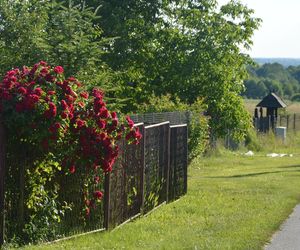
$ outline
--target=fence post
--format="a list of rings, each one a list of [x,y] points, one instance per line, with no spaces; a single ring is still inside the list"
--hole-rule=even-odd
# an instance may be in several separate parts
[[[110,190],[110,173],[106,173],[105,175],[104,192],[104,228],[107,230],[109,230],[110,224]]]
[[[280,114],[280,127],[282,124],[282,116]]]
[[[170,201],[169,200],[169,179],[170,163],[170,158],[171,154],[170,150],[171,134],[170,122],[167,126],[167,144],[168,148],[167,155],[168,155],[167,160],[167,164],[166,169],[167,167],[165,174],[166,172],[166,202]]]
[[[142,129],[141,133],[142,131],[142,158],[141,175],[141,180],[140,184],[141,184],[140,188],[141,190],[141,198],[140,211],[142,214],[144,209],[145,193],[144,189],[145,183],[145,154],[146,136],[146,132],[145,125],[143,125]]]
[[[3,244],[5,235],[4,236],[5,230],[5,225],[4,220],[5,220],[4,215],[4,211],[5,205],[4,207],[5,198],[5,194],[4,190],[5,186],[4,187],[5,167],[5,134],[4,127],[0,116],[0,249]]]
[[[295,132],[296,128],[296,114],[294,112],[294,125],[293,123],[294,126],[293,127]]]
[[[186,167],[184,173],[184,194],[188,193],[187,192],[187,170],[189,162],[188,155],[188,133],[189,129],[186,125]]]
[[[287,121],[286,122],[287,124],[286,126],[288,131],[289,127],[289,117],[291,116],[287,115],[287,119],[286,117]]]

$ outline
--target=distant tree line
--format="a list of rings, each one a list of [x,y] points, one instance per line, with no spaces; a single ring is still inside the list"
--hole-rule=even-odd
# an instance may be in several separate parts
[[[249,78],[244,82],[245,86],[245,90],[242,95],[248,98],[258,99],[263,97],[271,91],[276,93],[280,96],[284,97],[285,99],[289,99],[295,101],[300,101],[300,66],[293,66],[285,67],[278,63],[267,63],[260,66],[248,66]]]

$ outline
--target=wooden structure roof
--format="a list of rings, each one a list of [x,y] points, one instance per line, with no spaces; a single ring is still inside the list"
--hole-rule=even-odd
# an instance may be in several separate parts
[[[272,92],[265,97],[264,97],[260,103],[255,106],[257,107],[274,108],[283,108],[287,107],[287,106],[281,98],[276,95],[276,94]]]

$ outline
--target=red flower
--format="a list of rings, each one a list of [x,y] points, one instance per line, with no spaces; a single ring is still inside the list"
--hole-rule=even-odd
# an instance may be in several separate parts
[[[113,119],[112,122],[112,124],[115,128],[118,124],[118,119]]]
[[[134,123],[128,115],[126,118],[126,119],[129,126],[131,129],[134,125]]]
[[[41,96],[43,92],[41,88],[36,88],[34,91],[34,92],[37,96]]]
[[[62,100],[61,103],[62,109],[65,110],[68,108],[68,104],[67,103],[65,100]]]
[[[102,199],[103,195],[104,194],[100,191],[95,191],[93,194],[94,198],[100,200]]]
[[[116,119],[117,117],[117,113],[116,112],[112,112],[111,114],[112,118]]]
[[[58,122],[57,121],[54,125],[54,128],[58,130],[60,127],[61,129],[61,124]]]
[[[52,90],[50,90],[46,93],[49,95],[54,95],[56,92]]]
[[[86,216],[89,216],[90,214],[90,208],[86,208],[85,211]]]
[[[58,74],[62,74],[64,71],[63,67],[59,66],[57,66],[54,68],[54,72]]]
[[[69,167],[69,171],[71,174],[75,173],[76,169],[77,168],[73,165]]]
[[[89,95],[86,91],[82,92],[81,91],[80,95],[82,98],[86,99],[90,96]]]
[[[82,108],[84,108],[85,104],[82,102],[78,102],[78,105]]]
[[[99,176],[95,176],[94,179],[95,184],[98,184],[100,181],[100,177]]]
[[[98,98],[102,100],[103,96],[103,91],[100,90],[95,88],[94,90],[93,88],[93,96],[96,98]]]
[[[109,117],[109,113],[107,109],[104,107],[102,107],[100,111],[100,117],[105,119]]]
[[[41,61],[38,63],[42,66],[47,66],[47,62],[43,61]]]
[[[84,121],[80,119],[79,118],[76,122],[77,127],[80,128],[81,128],[85,126],[85,121]]]
[[[18,93],[25,95],[27,92],[26,88],[22,87],[19,87],[18,89]]]
[[[106,122],[105,121],[100,119],[100,120],[97,121],[97,124],[100,129],[104,129],[106,126]]]
[[[91,201],[87,199],[86,201],[85,199],[85,204],[86,206],[90,206],[91,202]]]
[[[46,76],[49,72],[47,68],[42,68],[40,72],[40,74],[42,77]]]
[[[64,119],[65,119],[69,116],[68,115],[66,112],[62,112],[61,114],[61,118]]]

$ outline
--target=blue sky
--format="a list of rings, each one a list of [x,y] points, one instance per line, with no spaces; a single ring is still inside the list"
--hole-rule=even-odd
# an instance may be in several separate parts
[[[247,52],[253,57],[279,57],[300,58],[300,0],[242,0],[240,1],[256,11],[254,16],[264,19],[258,31],[256,31],[253,37],[254,44],[251,51]],[[229,1],[227,0],[218,0],[219,4],[223,4]]]

